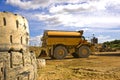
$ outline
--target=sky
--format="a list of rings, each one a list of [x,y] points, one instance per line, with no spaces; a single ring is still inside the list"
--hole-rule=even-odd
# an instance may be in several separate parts
[[[41,38],[44,32],[44,30],[56,30],[75,31],[84,30],[84,35],[88,41],[89,40],[93,37],[93,35],[98,38],[98,42],[101,43],[108,41],[116,40],[120,40],[120,0],[0,0],[0,11],[6,11],[11,12],[22,15],[22,16],[26,17],[29,23],[30,33],[30,45],[38,46],[41,45],[40,37]]]

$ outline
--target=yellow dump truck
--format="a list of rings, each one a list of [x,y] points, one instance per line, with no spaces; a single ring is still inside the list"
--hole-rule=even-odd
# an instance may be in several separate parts
[[[72,54],[74,57],[79,58],[79,57],[84,58],[88,57],[91,53],[92,46],[91,43],[88,42],[83,35],[83,30],[79,31],[65,31],[49,30],[45,30],[43,36],[41,40],[42,42],[42,47],[40,49],[40,53],[39,57],[46,54],[46,55],[51,57],[52,58],[57,59],[61,59],[65,58],[68,54]]]

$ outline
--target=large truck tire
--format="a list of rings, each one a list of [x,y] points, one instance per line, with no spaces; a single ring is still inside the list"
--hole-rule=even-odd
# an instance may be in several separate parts
[[[0,71],[1,69],[0,74],[0,80],[36,80],[37,76],[37,70],[36,59],[34,55],[34,54],[27,52],[23,53],[17,52],[0,52]]]
[[[62,59],[66,57],[67,53],[68,53],[66,48],[63,46],[59,46],[55,47],[55,48],[53,52],[53,58],[58,59]]]
[[[85,58],[89,57],[89,56],[91,53],[90,48],[87,46],[82,46],[77,50],[77,54],[79,58]]]

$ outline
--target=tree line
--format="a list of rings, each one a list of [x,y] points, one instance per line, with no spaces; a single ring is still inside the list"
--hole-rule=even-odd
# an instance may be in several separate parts
[[[116,40],[112,41],[108,41],[103,43],[104,44],[111,47],[112,48],[120,49],[120,40]]]

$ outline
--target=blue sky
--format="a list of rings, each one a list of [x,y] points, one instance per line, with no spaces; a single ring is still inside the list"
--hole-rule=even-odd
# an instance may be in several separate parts
[[[37,45],[41,44],[40,39],[45,29],[46,30],[64,30],[73,31],[84,30],[84,35],[89,41],[92,37],[92,33],[93,34],[99,39],[99,43],[106,42],[104,41],[109,41],[117,39],[120,39],[120,0],[0,0],[0,11],[7,11],[19,14],[27,18],[29,22],[30,32],[30,44],[33,45]]]

